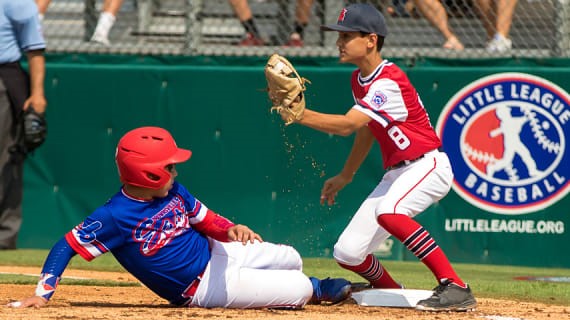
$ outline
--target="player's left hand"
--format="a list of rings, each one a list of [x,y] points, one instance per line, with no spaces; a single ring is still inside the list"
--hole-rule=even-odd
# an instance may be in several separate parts
[[[262,243],[263,241],[260,235],[254,232],[248,227],[244,225],[237,224],[233,226],[228,229],[228,238],[232,241],[238,241],[245,245],[248,241],[253,244],[255,240],[257,240]]]

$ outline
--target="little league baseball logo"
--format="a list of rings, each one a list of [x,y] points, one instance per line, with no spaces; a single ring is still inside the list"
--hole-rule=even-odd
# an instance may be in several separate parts
[[[570,133],[570,95],[558,86],[542,78],[522,73],[503,73],[489,76],[478,80],[468,85],[451,98],[440,115],[437,125],[437,131],[450,158],[455,176],[452,188],[468,202],[484,210],[501,214],[517,215],[536,211],[546,208],[565,196],[570,188],[570,154],[565,147]]]
[[[371,106],[374,110],[379,111],[381,107],[388,99],[386,95],[382,92],[380,91],[376,91],[372,100],[372,106]]]

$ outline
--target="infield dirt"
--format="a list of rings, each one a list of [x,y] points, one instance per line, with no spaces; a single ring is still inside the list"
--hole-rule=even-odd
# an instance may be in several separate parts
[[[308,305],[304,310],[269,310],[265,309],[247,310],[188,308],[175,308],[143,286],[123,287],[82,286],[61,284],[49,305],[39,309],[19,309],[4,307],[0,313],[0,320],[36,320],[53,319],[78,320],[82,319],[99,320],[128,320],[215,319],[241,319],[285,320],[292,319],[327,320],[366,319],[429,320],[464,319],[515,320],[520,319],[531,320],[547,320],[570,319],[570,307],[508,300],[501,300],[478,298],[479,307],[474,311],[459,313],[438,313],[422,312],[411,309],[397,308],[362,307],[351,301],[332,306],[320,305]],[[127,273],[99,272],[68,269],[63,276],[119,281],[136,282],[134,278]],[[32,295],[35,289],[35,285],[14,285],[2,284],[0,288],[0,302],[3,306],[10,302]],[[22,267],[0,267],[0,272],[24,274],[39,274],[38,268]]]

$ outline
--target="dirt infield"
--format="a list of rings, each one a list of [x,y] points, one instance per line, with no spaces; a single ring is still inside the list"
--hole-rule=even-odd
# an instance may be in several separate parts
[[[320,320],[372,319],[423,320],[472,319],[506,320],[525,319],[547,320],[570,319],[570,307],[504,300],[478,299],[479,305],[476,311],[464,313],[430,313],[400,308],[361,307],[350,301],[342,304],[331,306],[319,306],[309,305],[303,310],[236,310],[222,309],[176,308],[170,306],[145,287],[109,287],[68,285],[62,284],[58,289],[53,299],[46,307],[39,309],[16,309],[3,307],[0,316],[0,320],[56,319],[77,320],[81,319],[104,320],[130,320],[213,319],[252,319],[275,320],[301,319]],[[0,285],[0,303],[3,305],[33,294],[35,285]],[[76,277],[96,279],[107,279],[117,281],[137,281],[131,276],[124,273],[99,272],[75,270],[65,271],[64,277]],[[23,274],[36,274],[40,271],[36,268],[12,267],[0,267],[0,272],[7,272]]]

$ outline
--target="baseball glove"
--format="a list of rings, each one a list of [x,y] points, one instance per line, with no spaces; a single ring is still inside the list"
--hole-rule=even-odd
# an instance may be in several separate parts
[[[45,140],[47,133],[47,122],[43,114],[40,114],[35,111],[33,107],[28,107],[24,113],[24,145],[27,152],[31,152],[42,144]]]
[[[305,100],[303,92],[306,90],[305,83],[311,83],[305,78],[301,77],[291,63],[284,57],[274,53],[269,59],[265,67],[265,74],[268,85],[268,95],[273,105],[270,110],[279,112],[284,120],[286,125],[288,125],[303,118],[305,107]]]

